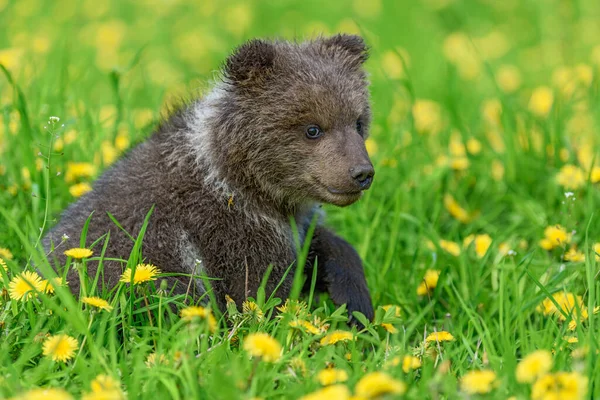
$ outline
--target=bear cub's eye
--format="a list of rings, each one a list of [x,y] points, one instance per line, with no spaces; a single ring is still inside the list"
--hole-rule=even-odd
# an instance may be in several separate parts
[[[321,128],[317,125],[309,125],[306,129],[306,136],[310,139],[316,139],[322,136],[323,132]]]
[[[356,130],[362,137],[363,135],[363,125],[361,120],[359,118],[356,122]]]

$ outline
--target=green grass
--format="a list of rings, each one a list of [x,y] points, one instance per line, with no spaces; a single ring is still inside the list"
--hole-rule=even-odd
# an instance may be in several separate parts
[[[598,317],[591,311],[600,304],[599,265],[592,246],[600,241],[597,211],[600,203],[599,171],[592,168],[598,156],[600,49],[600,5],[594,0],[497,2],[435,0],[364,2],[269,1],[233,2],[203,1],[200,6],[174,1],[0,1],[0,129],[0,247],[11,251],[12,259],[0,253],[9,267],[0,280],[0,398],[10,398],[37,387],[63,388],[76,398],[92,391],[91,383],[99,374],[111,375],[130,398],[297,398],[321,388],[316,373],[331,365],[348,373],[345,385],[353,392],[364,374],[381,370],[407,385],[406,398],[465,398],[459,379],[471,370],[494,370],[498,384],[481,398],[530,398],[532,385],[517,382],[515,370],[520,359],[538,349],[553,351],[553,371],[573,371],[588,378],[587,397],[600,397]],[[215,314],[219,328],[212,332],[204,319],[188,324],[179,315],[183,300],[161,290],[161,279],[132,289],[128,284],[95,293],[108,301],[114,310],[94,312],[60,286],[53,295],[40,293],[26,302],[9,298],[9,283],[24,269],[51,273],[38,242],[74,198],[69,190],[76,184],[92,182],[117,156],[149,135],[166,104],[179,95],[205,91],[228,52],[245,39],[259,36],[301,38],[342,30],[360,32],[371,45],[370,72],[374,119],[369,146],[377,172],[374,184],[361,201],[345,209],[328,208],[327,223],[354,245],[363,259],[378,317],[351,341],[321,347],[321,337],[289,327],[290,313],[273,316],[277,301],[260,294],[256,300],[265,318],[241,310]],[[268,332],[284,347],[280,360],[272,363],[254,361],[242,347],[249,333]],[[336,309],[324,295],[312,294],[301,299],[311,302],[310,313],[334,329],[348,330],[345,309]],[[41,354],[47,336],[61,333],[78,339],[75,356],[63,364]],[[583,296],[577,307],[546,316],[536,308],[544,301],[551,308],[553,293]],[[557,223],[573,234],[570,241],[548,252],[539,245],[546,228]],[[492,244],[480,254],[462,244],[470,234],[490,235]],[[436,287],[426,296],[416,294],[427,270],[441,271]],[[406,374],[392,359],[412,354],[422,359],[422,367]],[[449,331],[456,339],[441,346],[424,344],[425,336],[437,330]],[[462,222],[454,218],[443,200],[449,194],[470,214]],[[549,87],[553,96],[548,114],[543,112],[544,92],[536,102],[536,87]],[[93,169],[73,178],[71,162],[90,163]],[[568,261],[563,258],[573,246],[585,254],[585,261]],[[456,242],[459,254],[453,256],[440,245],[442,239]],[[575,176],[561,181],[561,167],[576,166]],[[399,319],[379,306],[394,304],[402,311]],[[102,259],[102,242],[94,246],[94,259]],[[141,256],[134,251],[127,264],[135,267]],[[388,333],[380,323],[392,323],[398,333]],[[515,68],[519,79],[509,72],[503,81],[506,64]],[[153,352],[160,361],[148,366],[146,361]],[[579,321],[574,332],[568,329],[570,319]],[[579,343],[566,343],[565,336],[577,337]],[[49,124],[50,116],[60,117],[60,123]]]

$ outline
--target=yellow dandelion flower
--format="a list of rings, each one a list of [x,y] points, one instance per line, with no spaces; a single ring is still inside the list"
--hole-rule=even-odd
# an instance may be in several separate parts
[[[518,68],[514,66],[510,65],[501,65],[498,69],[495,75],[496,82],[501,90],[506,93],[512,93],[519,89],[522,83],[522,80],[520,72]]]
[[[314,325],[310,322],[305,320],[294,320],[289,323],[290,327],[299,329],[305,331],[314,335],[318,335],[322,332]]]
[[[563,339],[564,340],[568,343],[571,344],[575,344],[579,342],[578,338],[574,336],[564,336]]]
[[[567,232],[565,228],[557,224],[558,225],[549,226],[545,228],[544,233],[544,238],[540,242],[541,247],[547,250],[551,250],[555,248],[571,242],[571,235]]]
[[[388,332],[392,334],[394,334],[398,332],[398,329],[393,326],[392,324],[388,323],[381,323],[381,326]]]
[[[435,134],[443,129],[444,125],[441,106],[434,101],[421,99],[416,100],[412,108],[412,112],[415,128],[417,132],[425,134]]]
[[[440,332],[435,332],[428,335],[425,340],[427,342],[436,342],[453,341],[455,340],[453,336],[453,335],[446,331],[438,331]]]
[[[467,150],[470,154],[475,155],[479,154],[482,150],[482,146],[481,142],[474,138],[469,138],[466,143]]]
[[[151,368],[155,366],[160,364],[164,365],[168,365],[169,361],[164,354],[162,354],[158,355],[158,354],[154,352],[150,354],[147,356],[145,363],[148,368]]]
[[[87,182],[83,182],[70,186],[69,188],[69,192],[72,196],[77,198],[82,196],[92,190],[92,186],[88,183]]]
[[[43,280],[42,283],[43,289],[45,293],[50,294],[54,293],[55,291],[55,287],[58,286],[62,286],[66,284],[61,277],[56,277],[50,280]]]
[[[2,267],[6,273],[7,271],[8,273],[8,267],[5,261],[1,258],[0,259],[0,267]]]
[[[580,251],[578,251],[576,246],[572,246],[564,255],[564,259],[565,261],[576,262],[585,262],[585,255]]]
[[[404,77],[405,73],[404,69],[404,65],[400,56],[396,52],[392,50],[387,50],[383,55],[381,59],[381,66],[387,77],[391,79],[400,79]]]
[[[495,181],[500,181],[502,180],[504,176],[505,170],[504,166],[502,162],[498,160],[494,160],[492,163],[491,170],[492,176]]]
[[[0,258],[7,260],[11,260],[13,259],[13,255],[10,250],[6,248],[0,247]]]
[[[567,319],[563,314],[564,313],[568,315],[572,314],[576,316],[580,315],[584,319],[588,317],[587,309],[581,296],[577,296],[572,293],[566,293],[561,291],[556,293],[552,296],[554,300],[547,298],[537,307],[537,311],[542,313],[547,316],[558,316],[559,320],[564,321]],[[556,307],[555,302],[559,305],[560,309]]]
[[[552,89],[544,86],[535,89],[532,94],[529,103],[529,110],[536,115],[540,117],[546,117],[550,111],[552,107],[554,99],[554,95]]]
[[[40,292],[44,290],[44,286],[41,277],[35,272],[26,271],[12,278],[9,284],[9,294],[11,299],[25,301],[37,295],[36,291]]]
[[[402,364],[402,368],[405,373],[408,373],[413,370],[420,368],[422,364],[421,360],[417,357],[407,355],[403,357]]]
[[[162,272],[155,266],[151,264],[138,264],[135,269],[135,272],[132,278],[132,268],[127,268],[122,275],[120,279],[121,282],[137,284],[155,280],[157,279],[157,275]]]
[[[260,357],[262,361],[271,362],[275,362],[281,357],[282,348],[278,341],[266,333],[259,332],[250,334],[245,339],[243,347],[252,357]]]
[[[394,315],[395,317],[399,317],[401,316],[401,312],[399,306],[398,306],[390,304],[388,305],[384,305],[380,307],[387,312],[389,310],[393,307],[394,309]]]
[[[473,395],[476,394],[485,394],[490,392],[498,384],[495,372],[488,370],[481,370],[477,371],[469,371],[460,379],[460,387],[465,393]]]
[[[557,399],[565,400],[570,399],[577,400],[586,398],[588,383],[588,378],[577,372],[559,372],[552,374],[548,374],[538,379],[532,386],[531,399],[534,400]]]
[[[96,172],[96,168],[93,164],[84,162],[69,162],[67,165],[67,169],[65,175],[65,182],[70,183],[74,182],[80,178],[90,178],[94,176]]]
[[[335,384],[344,382],[348,380],[348,375],[346,371],[341,369],[331,368],[326,368],[317,373],[316,377],[320,384],[324,386],[327,386]]]
[[[460,206],[458,202],[454,199],[452,195],[446,194],[443,200],[444,206],[451,216],[460,222],[467,223],[471,221],[472,217],[465,209]]]
[[[191,306],[181,310],[180,314],[183,320],[186,321],[191,322],[198,318],[206,320],[210,331],[215,333],[217,326],[217,322],[215,318],[210,309],[205,308],[200,306]]]
[[[82,302],[84,303],[103,310],[110,311],[114,308],[113,307],[109,305],[109,303],[105,300],[99,297],[93,296],[91,297],[84,297],[82,298]]]
[[[328,386],[322,389],[316,391],[300,398],[300,400],[327,400],[331,399],[342,400],[351,400],[351,395],[349,389],[345,385],[339,384],[341,385],[336,385]]]
[[[119,382],[110,376],[102,374],[97,376],[91,383],[91,392],[83,395],[81,400],[125,400],[126,398],[122,390],[121,390]]]
[[[476,235],[470,235],[464,240],[463,244],[467,247],[473,243],[474,245],[475,252],[478,258],[483,258],[486,254],[492,242],[492,238],[487,234],[480,234]]]
[[[571,190],[575,190],[580,188],[586,184],[587,177],[584,171],[579,167],[571,164],[567,164],[562,167],[556,176],[556,182],[560,185],[566,189]]]
[[[538,350],[531,353],[522,359],[517,366],[516,371],[516,378],[518,382],[525,383],[532,383],[539,377],[549,372],[553,365],[552,354],[546,350]]]
[[[74,258],[75,259],[79,259],[88,258],[92,256],[93,252],[92,250],[85,248],[72,248],[70,249],[65,251],[64,254],[68,257]]]
[[[242,303],[242,311],[244,314],[252,316],[252,318],[259,322],[263,320],[264,318],[264,313],[254,301],[249,301],[247,300]]]
[[[434,270],[428,269],[426,272],[422,280],[417,289],[417,295],[424,296],[432,292],[437,286],[438,281],[440,273],[440,270]]]
[[[65,334],[59,334],[57,335],[51,336],[44,341],[43,346],[43,355],[52,358],[54,361],[65,362],[71,359],[75,354],[75,352],[78,348],[78,341],[74,338]]]
[[[590,179],[592,183],[599,183],[600,181],[600,167],[598,166],[596,166],[592,168],[590,176]]]
[[[451,241],[442,239],[439,243],[440,247],[447,252],[452,255],[456,257],[459,256],[461,251],[458,243]]]
[[[402,382],[395,379],[389,375],[383,372],[373,372],[367,374],[360,379],[355,388],[355,392],[357,396],[365,398],[374,398],[388,394],[395,394],[399,395],[405,393],[406,389],[406,385]]]
[[[56,388],[36,388],[23,393],[12,399],[15,400],[73,400],[74,398],[69,393],[62,389]]]
[[[319,341],[322,346],[328,345],[332,345],[338,342],[343,341],[354,340],[354,335],[350,332],[341,330],[337,330],[328,334]]]

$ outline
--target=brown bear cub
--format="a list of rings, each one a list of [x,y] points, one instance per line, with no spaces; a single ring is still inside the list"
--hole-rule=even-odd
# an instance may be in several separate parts
[[[109,212],[131,236],[138,233],[149,210],[154,206],[143,241],[143,261],[157,265],[163,272],[180,275],[168,279],[178,293],[187,293],[191,274],[209,276],[215,297],[223,309],[226,294],[239,303],[255,295],[269,266],[273,267],[266,286],[267,297],[280,285],[275,295],[285,300],[291,288],[294,272],[285,273],[296,260],[297,252],[291,218],[295,219],[301,242],[320,203],[347,206],[357,201],[372,182],[374,171],[365,147],[370,120],[368,84],[363,66],[368,50],[361,37],[349,35],[338,35],[301,43],[281,41],[252,40],[240,46],[225,62],[221,80],[208,95],[185,106],[162,123],[151,137],[133,149],[99,178],[91,191],[67,209],[59,222],[43,240],[48,252],[67,234],[70,239],[51,255],[64,264],[63,248],[77,247],[86,219],[93,213],[87,235],[88,244],[110,233],[105,258],[127,260],[133,247],[133,240],[110,219]],[[317,225],[311,240],[306,273],[312,274],[311,262],[317,261],[317,289],[327,291],[336,305],[347,304],[349,312],[360,311],[372,320],[373,309],[360,258],[351,245],[322,226]],[[121,261],[104,261],[103,283],[111,287],[117,284],[125,266]],[[192,286],[195,298],[205,292],[202,279],[195,279]],[[74,293],[79,293],[79,281],[75,274],[67,278]],[[97,264],[89,262],[88,274],[95,277]]]

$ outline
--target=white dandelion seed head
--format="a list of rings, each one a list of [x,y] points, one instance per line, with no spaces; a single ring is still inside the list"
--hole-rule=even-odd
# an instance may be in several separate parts
[[[60,118],[55,116],[50,116],[49,118],[49,122],[52,123],[58,123],[60,120]]]
[[[574,196],[574,193],[572,192],[565,192],[564,194],[567,199],[568,199],[573,196]]]
[[[69,239],[70,238],[67,234],[63,234],[61,239],[63,240],[61,241],[65,241]]]
[[[517,254],[516,251],[512,250],[514,249],[509,249],[511,250],[508,250],[507,254],[510,256],[515,256]]]

